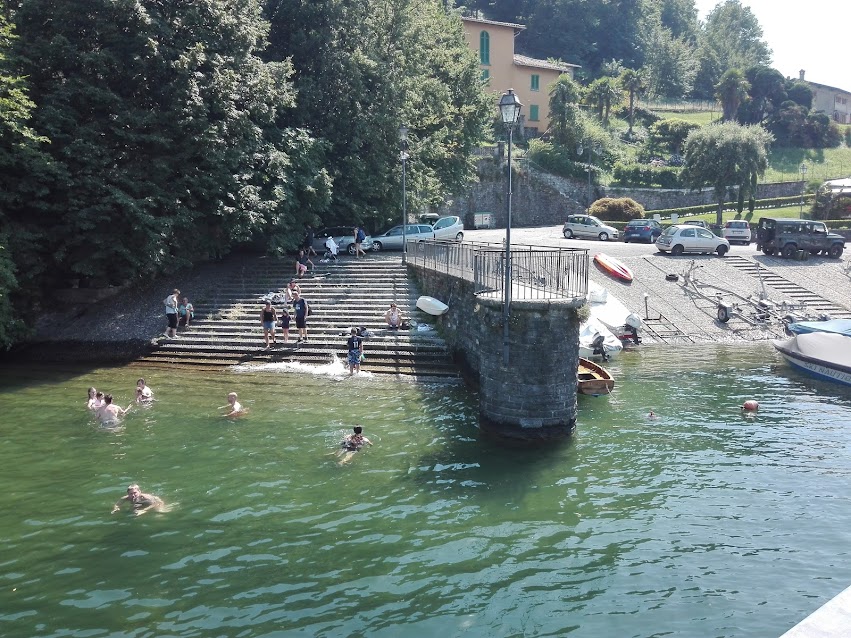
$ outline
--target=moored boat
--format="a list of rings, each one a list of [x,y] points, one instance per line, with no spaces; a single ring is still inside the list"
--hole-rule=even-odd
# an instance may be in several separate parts
[[[594,317],[590,317],[587,321],[580,325],[579,340],[579,356],[588,359],[601,359],[605,361],[614,356],[618,355],[623,349],[623,343],[604,324]]]
[[[614,386],[614,380],[612,376],[605,368],[594,362],[580,357],[577,372],[577,382],[578,392],[582,394],[597,396],[611,393]]]
[[[772,340],[773,345],[792,366],[819,378],[851,386],[851,337],[840,334],[827,332],[813,332],[794,336],[787,340]]]
[[[840,334],[851,338],[851,319],[833,319],[835,320],[817,321],[805,321],[790,323],[786,326],[789,332],[795,334],[804,334],[816,332],[823,332]]]

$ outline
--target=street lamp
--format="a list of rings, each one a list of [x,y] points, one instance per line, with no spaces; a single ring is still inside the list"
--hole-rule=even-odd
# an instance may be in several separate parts
[[[507,201],[507,219],[505,245],[505,280],[503,294],[503,363],[506,367],[509,362],[509,323],[511,296],[511,248],[510,235],[512,219],[512,152],[513,130],[519,118],[522,104],[510,88],[500,99],[499,106],[501,118],[507,129],[508,135],[508,164]]]
[[[800,211],[799,216],[802,217],[803,215],[804,197],[806,185],[806,175],[808,171],[808,166],[804,163],[802,163],[799,168],[801,174],[802,180],[802,186],[800,202]]]
[[[406,162],[409,157],[408,150],[408,129],[404,124],[399,127],[400,153],[400,159],[402,163],[402,222],[403,236],[402,263],[406,265],[406,254],[407,250],[406,237],[406,227],[407,223],[406,206]]]
[[[591,179],[592,159],[592,153],[599,156],[602,150],[601,145],[598,143],[591,144],[590,142],[587,142],[588,146],[587,147],[589,153],[587,170],[588,172],[588,204],[591,205],[592,201],[592,183]],[[581,143],[576,148],[577,155],[581,157],[585,149]]]

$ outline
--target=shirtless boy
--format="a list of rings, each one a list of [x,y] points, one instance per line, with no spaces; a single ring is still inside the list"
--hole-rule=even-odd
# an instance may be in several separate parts
[[[155,495],[143,493],[137,484],[132,484],[127,489],[127,494],[118,500],[113,506],[112,513],[118,512],[125,502],[130,503],[135,516],[139,516],[152,509],[159,511],[164,511],[164,501]]]
[[[239,402],[237,393],[232,392],[227,395],[228,404],[219,408],[220,409],[227,409],[230,411],[222,416],[226,417],[235,417],[240,416],[248,412],[248,409],[243,407]]]
[[[132,404],[125,408],[113,404],[113,396],[107,393],[104,397],[104,404],[98,411],[98,417],[103,425],[116,424],[119,420],[123,416],[131,409]]]

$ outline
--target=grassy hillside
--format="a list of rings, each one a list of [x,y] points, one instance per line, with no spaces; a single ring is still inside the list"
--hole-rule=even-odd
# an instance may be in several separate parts
[[[763,180],[767,182],[793,181],[802,179],[799,168],[802,163],[806,164],[808,168],[806,177],[807,181],[822,182],[829,179],[848,177],[851,173],[851,148],[843,146],[835,149],[804,149],[786,148],[772,150],[769,156],[769,168]]]

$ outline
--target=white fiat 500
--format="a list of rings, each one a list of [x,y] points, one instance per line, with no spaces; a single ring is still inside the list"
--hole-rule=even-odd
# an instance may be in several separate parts
[[[723,257],[730,250],[730,244],[728,240],[717,236],[708,230],[692,225],[681,224],[669,226],[656,241],[656,246],[659,251],[665,253],[669,252],[673,255],[680,255],[684,253],[693,253],[708,254],[714,252]]]

